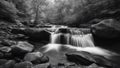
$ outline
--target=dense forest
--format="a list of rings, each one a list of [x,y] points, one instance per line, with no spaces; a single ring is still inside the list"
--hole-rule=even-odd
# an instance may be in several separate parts
[[[80,27],[80,25],[89,24],[93,24],[98,22],[102,20],[102,19],[113,18],[114,18],[119,20],[120,8],[120,4],[119,6],[120,1],[118,0],[74,0],[76,1],[70,0],[0,0],[0,20],[3,20],[11,22],[19,22],[26,25],[31,24],[37,25],[40,24],[42,25],[51,23],[52,24],[58,24],[74,26]]]

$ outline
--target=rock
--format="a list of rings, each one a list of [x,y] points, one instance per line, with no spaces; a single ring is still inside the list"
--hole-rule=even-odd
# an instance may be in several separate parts
[[[14,66],[16,62],[14,60],[10,60],[3,65],[4,67],[5,68],[14,68]]]
[[[24,60],[17,57],[14,57],[14,59],[16,62],[17,63],[22,62]]]
[[[0,59],[0,65],[6,64],[5,63],[9,60],[4,59]]]
[[[40,58],[35,59],[37,60],[32,61],[33,64],[40,64],[49,62],[49,58],[46,56],[44,56]]]
[[[0,51],[6,53],[10,52],[11,50],[11,48],[6,46],[2,47],[0,47]]]
[[[1,43],[2,45],[7,46],[15,45],[16,42],[15,41],[7,40],[3,40]]]
[[[58,63],[57,67],[58,66],[60,68],[66,68],[66,65],[63,63]]]
[[[114,39],[119,38],[120,40],[120,22],[119,22],[114,19],[106,19],[102,21],[97,24],[91,26],[91,31],[93,35],[93,36],[104,39]]]
[[[98,18],[94,19],[90,21],[89,20],[89,24],[96,24],[100,22],[101,21],[103,20],[101,19],[96,19]]]
[[[43,54],[39,52],[34,52],[26,54],[26,56],[24,58],[25,61],[30,61],[34,64],[46,63],[48,60],[49,59],[45,56],[43,56]]]
[[[20,57],[24,57],[25,54],[32,51],[34,48],[35,47],[31,44],[27,42],[24,42],[20,41],[20,43],[19,41],[17,45],[10,46],[12,47],[12,50],[11,51],[14,56]]]
[[[53,65],[51,64],[47,67],[50,68],[58,68],[58,66],[57,65]]]
[[[66,68],[85,68],[87,67],[76,65],[68,65],[70,66],[66,66]]]
[[[113,63],[109,60],[101,56],[93,56],[93,57],[95,60],[97,65],[100,66],[105,67],[112,68],[114,63]]]
[[[71,29],[70,31],[72,35],[83,35],[84,33],[82,31],[75,29]]]
[[[70,53],[66,54],[67,58],[68,61],[73,62],[77,64],[79,64],[83,65],[88,66],[95,63],[97,65],[101,67],[106,67],[110,68],[114,66],[113,65],[116,63],[112,63],[112,59],[111,62],[109,59],[105,58],[105,56],[94,55],[86,52],[81,52],[77,53]],[[71,58],[73,59],[70,59]],[[75,58],[75,59],[74,60],[74,58]]]
[[[7,53],[4,53],[4,58],[9,59],[13,59],[14,57],[11,52]]]
[[[33,53],[29,53],[25,55],[24,60],[27,61],[33,61],[37,59],[38,58],[40,58],[44,55],[42,53],[38,52],[31,52]]]
[[[33,68],[33,64],[32,63],[28,61],[23,61],[25,62],[16,63],[14,67],[15,68]]]
[[[0,54],[0,59],[4,57],[4,55],[1,51]]]
[[[105,67],[100,67],[97,65],[93,63],[94,64],[92,64],[86,68],[103,68]]]
[[[93,64],[91,63],[95,63],[94,62],[87,59],[83,57],[76,54],[65,54],[67,58],[68,61],[73,62],[79,65],[79,64],[87,66]]]
[[[0,47],[3,47],[5,45],[0,44]]]
[[[23,34],[25,29],[24,28],[21,28],[17,29],[13,29],[12,28],[11,33],[16,34]]]
[[[45,63],[47,64],[39,64],[34,66],[33,68],[48,68],[49,64],[50,63]]]
[[[49,41],[50,35],[50,33],[44,29],[40,29],[36,28],[38,29],[32,28],[23,28],[19,29],[13,29],[11,32],[15,34],[23,34],[29,37],[29,40],[36,41]]]
[[[68,33],[71,33],[70,29],[66,28],[59,28],[54,32],[57,33],[66,33],[64,34]]]
[[[108,50],[115,52],[120,53],[119,49],[120,51],[120,45],[119,47],[120,43],[119,41],[120,39],[120,22],[119,22],[114,19],[106,19],[97,24],[91,26],[91,31],[94,41],[95,45]]]

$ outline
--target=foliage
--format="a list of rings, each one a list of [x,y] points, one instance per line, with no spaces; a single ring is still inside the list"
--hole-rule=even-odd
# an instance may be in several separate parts
[[[16,13],[17,15],[18,10],[17,10],[12,2],[8,2],[3,0],[0,0],[0,19],[6,20],[11,22],[15,22],[15,18],[17,18]]]
[[[0,18],[5,17],[7,17],[7,15],[13,16],[18,16],[19,20],[22,22],[26,21],[30,23],[31,22],[33,22],[35,25],[40,24],[49,23],[56,24],[73,25],[78,26],[82,24],[89,24],[90,21],[95,19],[99,19],[114,18],[118,19],[120,18],[119,13],[120,15],[120,4],[119,6],[120,1],[118,0],[0,0],[0,8],[3,10],[0,10],[1,13]],[[18,17],[14,17],[16,18]],[[3,12],[5,13],[2,13]]]

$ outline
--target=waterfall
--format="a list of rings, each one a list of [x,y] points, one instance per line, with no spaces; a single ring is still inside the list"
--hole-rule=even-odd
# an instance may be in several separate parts
[[[58,34],[52,33],[51,36],[51,42],[49,43],[55,44],[56,43],[60,43],[60,35],[62,34]]]
[[[94,47],[94,42],[91,34],[88,34],[84,35],[72,35],[71,37],[70,44],[78,47]]]
[[[54,44],[69,44],[69,41],[70,35],[68,34],[57,33],[56,35],[56,33],[52,33],[51,36],[51,43]]]
[[[79,47],[94,47],[94,42],[92,38],[92,35],[91,34],[81,35],[73,35],[69,34],[57,33],[52,33],[51,36],[51,43],[54,44],[67,44]]]

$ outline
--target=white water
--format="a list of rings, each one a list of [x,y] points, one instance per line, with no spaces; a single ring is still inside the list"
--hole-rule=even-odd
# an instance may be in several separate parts
[[[53,44],[54,43],[60,43],[60,35],[62,34],[56,34],[52,33],[51,36],[51,42],[49,42]]]
[[[44,53],[48,52],[53,50],[57,52],[60,52],[60,49],[64,48],[64,47],[70,50],[80,51],[78,52],[82,51],[90,53],[90,54],[102,56],[108,59],[112,59],[112,56],[116,56],[119,55],[115,53],[104,49],[103,48],[95,47],[83,47],[85,48],[81,47],[78,47],[70,45],[54,44],[49,44],[45,46],[44,45],[45,50]]]
[[[91,34],[83,35],[76,35],[64,34],[60,33],[56,34],[52,33],[51,36],[51,42],[49,43],[56,44],[64,44],[62,43],[67,44],[79,47],[94,47],[94,42],[92,38],[92,35]]]
[[[114,60],[113,57],[113,56],[117,56],[119,55],[115,53],[105,49],[97,47],[94,45],[94,42],[91,34],[81,35],[76,35],[64,34],[60,33],[56,34],[52,33],[51,36],[51,40],[50,44],[47,45],[42,48],[46,48],[45,49],[44,53],[48,52],[52,50],[57,51],[55,52],[59,52],[62,47],[64,47],[72,51],[73,50],[78,51],[82,51],[87,52],[94,55],[97,55],[105,57],[105,58],[110,60]],[[62,44],[63,42],[67,44]]]
[[[88,35],[72,35],[71,37],[70,44],[73,45],[77,46],[78,47],[94,47],[94,42],[91,34],[86,34]]]

